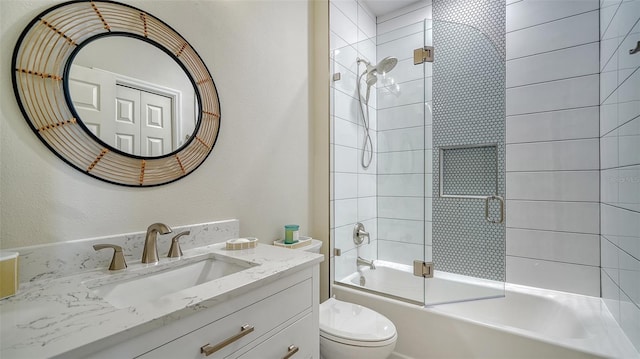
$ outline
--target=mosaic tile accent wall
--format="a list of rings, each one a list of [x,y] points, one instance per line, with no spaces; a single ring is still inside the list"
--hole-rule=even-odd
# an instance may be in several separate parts
[[[497,151],[496,146],[485,146],[483,147],[457,148],[443,149],[441,153],[442,159],[442,169],[441,173],[442,187],[441,195],[451,195],[482,196],[495,195],[497,190]]]
[[[433,34],[435,51],[433,69],[433,253],[433,260],[437,270],[501,281],[505,281],[505,225],[489,223],[484,218],[484,199],[444,198],[439,196],[439,152],[440,147],[491,144],[497,145],[496,165],[498,170],[497,183],[497,194],[505,197],[505,37],[506,6],[504,0],[441,0],[433,2]],[[470,156],[457,158],[457,166],[470,167],[488,153],[482,154],[484,146],[466,150]],[[494,219],[498,208],[497,201],[492,201],[491,213]],[[485,195],[485,193],[465,193],[469,195]],[[482,162],[487,163],[490,159],[485,157]]]

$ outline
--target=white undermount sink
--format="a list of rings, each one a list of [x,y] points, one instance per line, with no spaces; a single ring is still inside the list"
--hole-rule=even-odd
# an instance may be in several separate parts
[[[117,308],[124,308],[143,303],[170,294],[230,275],[254,266],[253,263],[245,262],[229,261],[219,258],[206,257],[201,260],[177,266],[169,266],[165,265],[166,269],[152,268],[156,270],[148,274],[136,275],[132,278],[125,276],[122,280],[118,280],[102,285],[98,284],[95,280],[84,284],[95,294]],[[135,272],[139,272],[146,269],[139,269]]]

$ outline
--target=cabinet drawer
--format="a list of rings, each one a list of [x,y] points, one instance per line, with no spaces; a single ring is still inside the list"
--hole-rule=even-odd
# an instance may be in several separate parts
[[[317,357],[319,344],[319,333],[313,329],[313,319],[311,314],[308,314],[297,321],[279,332],[274,336],[266,340],[240,356],[232,355],[226,358],[251,359],[278,359],[286,357],[290,349],[292,353],[297,348],[298,350],[288,358],[295,359],[303,359]]]
[[[169,342],[136,358],[204,358],[201,348],[207,345],[211,348],[220,345],[219,349],[210,354],[207,358],[223,358],[272,330],[283,323],[312,306],[312,279],[308,279],[279,292],[274,294],[207,325]],[[247,330],[241,331],[242,326],[248,326]]]

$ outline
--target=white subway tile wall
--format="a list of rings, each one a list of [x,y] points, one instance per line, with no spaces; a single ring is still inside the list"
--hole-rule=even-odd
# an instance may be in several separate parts
[[[593,266],[574,264],[563,262],[533,259],[524,257],[507,256],[507,277],[512,276],[516,277],[525,282],[530,286],[545,288],[551,285],[563,288],[563,291],[579,293],[588,293],[599,292],[600,289],[599,282],[592,279],[599,276],[599,267]],[[553,281],[548,279],[553,277]]]
[[[519,143],[507,144],[507,172],[532,171],[554,171],[597,170],[599,166],[598,159],[598,138],[591,139],[570,139],[558,141]]]
[[[600,167],[601,195],[600,214],[601,228],[600,235],[601,257],[602,296],[609,309],[636,348],[640,351],[640,69],[640,53],[633,55],[628,53],[640,40],[640,1],[625,1],[618,0],[602,2],[600,12],[600,69],[601,73],[600,94]]]
[[[572,0],[555,1],[554,6],[549,6],[548,1],[534,1],[526,0],[511,4],[506,23],[506,31],[511,32],[545,23],[580,14],[597,10],[599,5],[598,0],[594,1]]]
[[[581,1],[539,1],[540,7],[544,7],[554,11],[556,7],[562,7],[566,5],[574,9],[571,15],[549,22],[543,21],[524,28],[507,32],[507,46],[506,57],[507,61],[519,58],[562,49],[598,41],[598,13],[597,6],[598,0],[583,0]],[[507,24],[512,16],[514,9],[521,3],[515,3],[507,6]],[[595,9],[584,14],[582,3],[595,3]],[[537,2],[534,0],[525,0],[522,2]]]
[[[599,101],[598,36],[599,0],[579,0],[546,1],[525,0],[507,4],[507,76],[506,163],[507,217],[506,247],[507,253],[507,282],[529,285],[596,296],[600,295],[599,242],[593,239],[599,235],[599,138],[598,109]]]
[[[508,126],[506,144],[519,143],[564,140],[580,138],[594,138],[599,136],[599,110],[598,106],[593,106],[581,108],[544,112],[522,115],[516,115],[507,117],[507,128]],[[509,72],[507,72],[507,82],[510,80]]]
[[[373,63],[377,61],[375,40],[376,32],[376,18],[361,1],[355,0],[330,0],[330,41],[332,73],[340,73],[340,80],[331,82],[332,99],[331,112],[331,141],[332,145],[331,172],[333,191],[331,232],[333,247],[341,249],[342,255],[338,257],[331,253],[332,279],[340,279],[356,270],[356,249],[352,239],[354,224],[362,221],[371,237],[371,244],[365,244],[360,248],[362,256],[375,259],[377,250],[377,185],[376,181],[377,161],[376,151],[377,145],[377,115],[376,111],[377,95],[374,87],[369,102],[369,115],[373,152],[373,159],[369,169],[363,169],[360,163],[365,136],[357,89],[358,64],[355,59],[362,58]],[[361,87],[364,96],[365,87]],[[360,71],[365,67],[361,64]]]
[[[550,171],[528,172],[511,172],[507,174],[508,200],[524,200],[534,198],[539,200],[552,201],[558,201],[595,202],[599,201],[599,171]]]

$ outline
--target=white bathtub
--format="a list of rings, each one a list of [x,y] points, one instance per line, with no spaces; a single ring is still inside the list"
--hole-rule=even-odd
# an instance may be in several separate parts
[[[640,358],[638,353],[613,318],[600,298],[573,294],[517,285],[475,279],[436,271],[435,277],[424,281],[407,271],[408,267],[376,260],[377,270],[364,269],[345,278],[333,287],[333,292],[339,299],[364,305],[382,313],[394,322],[398,330],[399,337],[394,356],[398,358],[580,358]],[[422,291],[426,289],[427,302],[436,303],[476,297],[494,298],[423,307],[365,292],[356,288],[361,282],[364,276],[364,288],[373,291],[390,292],[420,302],[425,296]]]

